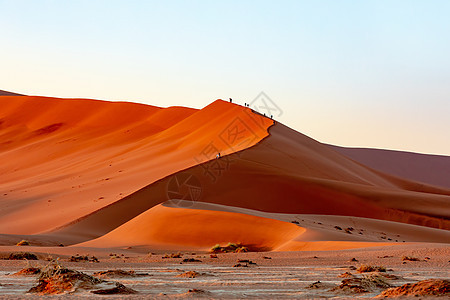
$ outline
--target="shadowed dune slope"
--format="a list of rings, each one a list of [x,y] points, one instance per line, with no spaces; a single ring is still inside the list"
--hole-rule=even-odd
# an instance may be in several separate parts
[[[60,229],[56,233],[77,236],[82,240],[102,235],[114,229],[154,206],[165,201],[169,191],[177,190],[181,199],[192,200],[277,213],[337,215],[369,218],[393,221],[445,229],[449,229],[450,208],[448,204],[450,200],[450,190],[404,180],[372,170],[336,152],[328,147],[285,126],[277,123],[269,129],[271,135],[254,146],[229,156],[198,165],[160,180],[115,203]],[[194,191],[198,194],[197,198],[191,199]],[[91,233],[83,237],[81,233]],[[173,182],[180,183],[174,187]]]
[[[23,95],[15,93],[2,90],[0,90],[0,96],[23,96]]]
[[[353,148],[348,148],[329,145],[332,149],[347,156],[352,159],[375,169],[401,177],[433,185],[450,188],[450,157],[448,156],[422,154],[416,153],[377,149]]]
[[[0,233],[17,234],[34,234],[53,229],[80,218],[111,204],[159,179],[181,170],[214,158],[218,151],[224,155],[243,149],[254,144],[267,135],[267,127],[273,124],[271,120],[258,115],[243,107],[218,100],[201,110],[179,107],[161,108],[140,104],[77,99],[64,99],[23,96],[0,96]]]

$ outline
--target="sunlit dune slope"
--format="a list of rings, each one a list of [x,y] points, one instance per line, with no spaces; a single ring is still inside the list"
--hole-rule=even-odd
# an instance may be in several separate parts
[[[413,242],[422,241],[440,243],[450,240],[450,231],[396,222],[355,217],[323,215],[269,213],[236,207],[208,203],[179,200],[171,200],[155,206],[115,229],[99,238],[76,245],[87,247],[145,247],[153,249],[177,250],[186,249],[209,250],[214,245],[218,244],[223,245],[229,242],[241,243],[253,250],[299,251],[351,249],[356,248],[375,247],[383,245],[396,245],[396,242]],[[351,231],[337,230],[337,225],[343,228],[352,228]],[[58,236],[60,238],[66,236],[63,234]]]
[[[33,234],[53,229],[85,216],[118,200],[163,177],[214,158],[218,152],[224,155],[246,148],[256,143],[267,135],[267,128],[272,124],[271,120],[251,112],[246,108],[219,100],[200,110],[181,107],[160,108],[141,104],[75,99],[64,99],[22,96],[0,96],[0,233],[17,234]]]
[[[401,177],[433,185],[450,188],[450,157],[448,156],[423,154],[400,151],[384,150],[380,149],[348,148],[329,145],[331,148],[363,164],[383,172],[389,173]]]
[[[201,248],[208,249],[217,244],[225,245],[229,242],[242,243],[254,250],[272,250],[290,241],[306,230],[293,224],[272,219],[237,213],[229,212],[168,207],[157,205],[109,233],[95,240],[78,245],[78,246],[99,247],[148,246],[165,249],[185,247],[190,248]]]

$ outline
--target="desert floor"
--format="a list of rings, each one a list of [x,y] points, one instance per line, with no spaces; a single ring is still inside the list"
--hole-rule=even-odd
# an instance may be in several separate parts
[[[362,265],[383,266],[391,279],[386,278],[385,282],[393,287],[430,278],[443,279],[450,279],[450,244],[404,243],[397,245],[333,251],[258,252],[217,254],[218,258],[211,258],[210,253],[181,251],[181,258],[161,258],[175,252],[155,251],[140,248],[122,249],[102,249],[75,247],[52,248],[23,246],[0,246],[0,256],[4,257],[13,252],[30,252],[38,255],[39,260],[26,261],[0,259],[0,299],[38,299],[51,296],[32,295],[26,292],[37,283],[37,276],[20,276],[12,274],[26,267],[47,265],[49,258],[59,258],[59,263],[66,267],[91,275],[95,272],[118,269],[135,272],[144,276],[107,279],[120,282],[139,292],[135,295],[93,295],[89,291],[81,290],[71,294],[64,294],[69,298],[103,297],[108,298],[143,298],[152,299],[181,298],[231,299],[244,298],[260,299],[291,298],[331,298],[338,299],[371,298],[380,294],[386,288],[371,287],[369,292],[357,293],[347,290],[333,289],[341,284],[343,278],[338,276],[348,271],[356,277],[371,276],[366,273],[360,274],[355,269]],[[99,263],[87,262],[69,262],[69,257],[76,254],[94,256],[99,259]],[[187,271],[194,271],[200,274],[194,278],[176,277]],[[241,263],[244,267],[235,267],[239,260],[250,260],[256,264]],[[403,256],[415,257],[420,261],[402,261]],[[181,262],[187,258],[195,258],[201,262]],[[188,292],[194,289],[202,291]]]

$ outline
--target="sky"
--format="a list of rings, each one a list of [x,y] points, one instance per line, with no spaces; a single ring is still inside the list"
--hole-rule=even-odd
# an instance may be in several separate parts
[[[171,1],[86,1],[0,0],[0,89],[32,95],[139,102],[159,106],[184,106],[202,108],[215,100],[233,98],[236,103],[257,103],[261,91],[280,109],[274,115],[278,121],[321,142],[344,146],[391,149],[450,156],[450,1],[382,1],[347,1],[343,0],[293,1]]]

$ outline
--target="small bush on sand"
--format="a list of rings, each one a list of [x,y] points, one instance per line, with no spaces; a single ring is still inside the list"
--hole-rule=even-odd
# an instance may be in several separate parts
[[[211,248],[211,252],[215,253],[217,252],[221,252],[222,248],[220,245],[221,244],[217,244]]]
[[[70,256],[72,257],[68,260],[71,262],[78,262],[82,261],[91,262],[97,262],[98,264],[99,260],[94,256],[90,257],[88,256],[84,256],[76,254],[75,256]]]
[[[211,248],[211,252],[216,253],[238,253],[249,252],[249,248],[245,246],[240,243],[229,243],[225,246],[221,246],[218,244],[217,244]]]
[[[19,252],[17,253],[10,253],[8,260],[38,260],[38,258],[35,254],[27,252]]]
[[[364,293],[372,291],[376,289],[384,289],[392,286],[387,282],[385,277],[377,273],[373,273],[371,274],[364,274],[362,278],[356,278],[354,277],[342,280],[340,285],[332,289],[334,291],[340,291],[348,293]]]
[[[356,271],[360,273],[371,272],[386,272],[386,268],[382,266],[378,266],[364,265],[360,265],[362,266],[358,267]]]
[[[195,278],[201,275],[204,275],[195,271],[188,271],[186,272],[185,272],[176,276],[176,277],[189,278]]]
[[[183,262],[201,262],[203,261],[193,258],[186,258],[181,261]]]
[[[402,261],[419,261],[421,260],[415,257],[403,256],[402,259]]]
[[[15,245],[17,246],[28,246],[30,245],[29,241],[25,240],[22,240]]]
[[[182,256],[183,255],[179,252],[177,253],[166,254],[161,258],[165,259],[168,258],[181,258]]]

